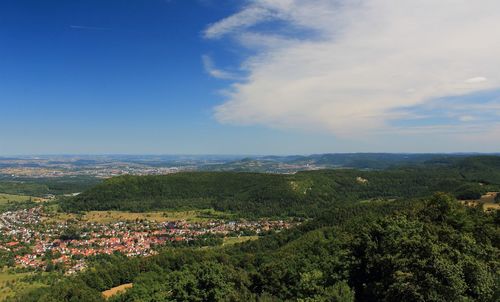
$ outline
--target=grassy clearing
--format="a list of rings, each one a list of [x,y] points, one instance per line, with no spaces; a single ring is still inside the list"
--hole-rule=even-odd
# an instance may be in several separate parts
[[[16,293],[27,291],[43,286],[43,284],[37,282],[29,283],[23,281],[22,279],[32,274],[33,273],[13,273],[3,268],[0,272],[0,301],[4,301],[8,298],[13,296]]]
[[[367,199],[359,201],[361,203],[367,203],[384,202],[392,202],[397,200],[394,198],[373,198],[371,199]]]
[[[72,219],[79,219],[92,222],[103,223],[111,223],[121,221],[148,220],[151,221],[162,222],[184,220],[191,222],[199,222],[212,220],[214,219],[227,218],[228,214],[209,209],[205,210],[177,211],[159,211],[139,213],[120,211],[91,211],[81,215],[68,213],[56,213],[51,217],[46,220],[57,222]]]
[[[107,299],[115,295],[125,291],[130,288],[133,287],[133,283],[129,283],[127,284],[123,284],[121,285],[102,292],[103,296]]]
[[[495,202],[495,200],[496,196],[500,193],[496,192],[488,192],[488,193],[482,196],[480,202],[482,202],[483,208],[484,211],[499,210],[500,210],[500,204]]]
[[[467,206],[482,206],[483,211],[487,211],[500,210],[500,204],[495,202],[495,197],[496,199],[497,194],[500,194],[499,192],[487,192],[486,194],[482,196],[479,200],[469,200],[459,201],[463,204]]]
[[[188,219],[196,217],[196,213],[184,212],[175,213],[159,212],[154,212],[138,213],[115,211],[91,211],[84,215],[83,219],[93,222],[104,223],[109,223],[117,221],[149,220],[151,221],[162,222],[166,221]]]
[[[481,197],[480,201],[484,203],[494,203],[495,201],[496,195],[497,197],[498,192],[487,192],[486,194]]]
[[[10,202],[19,202],[28,201],[30,200],[30,196],[22,195],[16,195],[12,194],[0,193],[0,205],[2,204],[6,204]]]
[[[258,236],[242,236],[238,237],[228,237],[224,238],[223,246],[229,245],[232,245],[252,240],[256,240],[260,237]]]
[[[290,181],[289,183],[292,190],[297,193],[301,194],[306,195],[309,190],[311,190],[312,184],[313,186],[313,181],[307,180],[301,180],[299,181]]]
[[[22,202],[32,201],[35,202],[44,202],[48,201],[48,199],[37,197],[25,195],[18,195],[14,194],[0,193],[0,205],[5,205],[9,203]]]

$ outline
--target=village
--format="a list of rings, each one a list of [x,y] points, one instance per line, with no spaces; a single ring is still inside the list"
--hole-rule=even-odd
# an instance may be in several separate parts
[[[203,246],[203,241],[209,241],[215,239],[231,238],[251,235],[256,236],[272,231],[279,231],[297,225],[298,222],[262,219],[257,221],[238,220],[230,221],[219,219],[191,222],[184,220],[166,221],[160,222],[152,220],[139,219],[130,221],[119,221],[103,223],[72,219],[61,222],[48,220],[49,214],[45,211],[43,205],[31,208],[5,212],[0,214],[0,251],[12,256],[10,265],[35,270],[49,270],[58,269],[70,274],[80,271],[86,268],[88,258],[96,255],[119,253],[129,256],[148,256],[156,254],[159,249],[169,244],[182,243],[187,244],[196,242]]]

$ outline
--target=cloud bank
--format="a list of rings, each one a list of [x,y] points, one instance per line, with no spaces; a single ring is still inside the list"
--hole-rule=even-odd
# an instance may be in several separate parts
[[[256,0],[247,2],[241,11],[207,27],[203,35],[209,39],[231,38],[243,46],[253,48],[257,53],[241,64],[248,77],[232,85],[227,93],[227,100],[215,108],[215,116],[218,121],[225,123],[327,131],[338,136],[348,136],[392,131],[396,129],[393,121],[416,118],[414,111],[405,108],[428,105],[438,98],[463,95],[500,88],[500,1],[496,0],[357,0],[351,1],[329,0]],[[481,119],[464,115],[456,119],[464,124],[481,123]],[[259,25],[271,24],[275,20],[272,29],[259,30]]]

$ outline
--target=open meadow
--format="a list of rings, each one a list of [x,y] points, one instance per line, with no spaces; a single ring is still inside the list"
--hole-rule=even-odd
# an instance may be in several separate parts
[[[255,240],[259,239],[259,236],[240,236],[238,237],[225,237],[223,242],[223,246],[230,245],[232,245],[245,242],[248,241]]]
[[[483,209],[483,210],[487,211],[492,210],[500,210],[500,204],[497,202],[495,200],[498,194],[500,194],[499,192],[489,192],[487,193],[481,197],[480,202],[482,203]]]
[[[111,297],[120,293],[122,293],[128,289],[133,287],[133,284],[131,283],[126,283],[128,284],[123,284],[112,288],[108,290],[102,292],[103,296],[107,299]]]
[[[130,221],[145,220],[157,222],[163,222],[183,220],[189,222],[202,222],[220,219],[226,219],[231,217],[231,214],[217,211],[210,209],[204,210],[171,211],[130,212],[124,211],[89,211],[82,214],[67,213],[57,212],[46,218],[48,222],[53,221],[60,222],[70,220],[79,220],[100,223],[111,223],[123,221]]]
[[[481,206],[484,211],[500,210],[500,204],[497,202],[495,200],[498,194],[500,194],[499,192],[487,192],[486,194],[482,195],[480,199],[474,200],[465,200],[460,202],[463,204],[469,206]]]
[[[22,195],[16,195],[12,194],[0,193],[0,205],[6,204],[12,202],[21,202],[28,201],[30,200],[30,196]]]
[[[4,268],[5,269],[0,269],[0,301],[4,301],[8,298],[18,293],[26,292],[34,289],[38,287],[43,286],[43,284],[39,282],[28,282],[25,278],[30,276],[34,273],[28,272],[16,272],[10,271]]]

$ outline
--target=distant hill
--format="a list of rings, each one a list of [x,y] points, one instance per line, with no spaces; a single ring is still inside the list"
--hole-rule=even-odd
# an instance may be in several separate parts
[[[124,176],[109,179],[77,196],[62,201],[62,208],[68,211],[95,210],[118,210],[141,211],[160,209],[200,208],[214,208],[218,210],[231,211],[249,215],[290,215],[313,216],[321,212],[324,207],[332,204],[376,198],[409,198],[426,196],[438,191],[451,192],[458,196],[463,191],[483,191],[496,188],[500,185],[500,157],[492,156],[441,159],[414,165],[397,167],[384,170],[367,170],[345,169],[310,171],[293,174],[269,174],[226,172],[193,172],[156,176]]]
[[[218,164],[202,165],[198,169],[206,171],[229,171],[252,172],[273,172],[300,171],[309,168],[317,169],[318,168],[351,168],[377,170],[406,165],[415,165],[433,163],[450,163],[462,160],[474,156],[470,154],[435,154],[431,153],[427,154],[385,153],[333,153],[329,154],[318,154],[306,156],[297,155],[285,156],[264,156],[248,157]]]
[[[427,165],[434,165],[441,164],[448,167],[457,169],[465,179],[480,181],[487,184],[496,184],[500,183],[500,156],[473,156],[475,157],[457,158],[451,158],[438,160],[434,160],[427,162]]]

